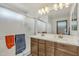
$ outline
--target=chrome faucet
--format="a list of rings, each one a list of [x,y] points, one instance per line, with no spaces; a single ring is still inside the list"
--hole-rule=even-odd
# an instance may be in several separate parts
[[[61,34],[57,36],[62,39],[63,37],[63,35]]]

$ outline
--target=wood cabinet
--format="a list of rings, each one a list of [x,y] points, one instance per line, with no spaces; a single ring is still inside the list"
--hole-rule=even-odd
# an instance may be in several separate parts
[[[77,46],[64,44],[58,43],[56,45],[55,55],[58,56],[76,56],[77,54]]]
[[[59,49],[56,49],[55,52],[55,56],[71,56],[71,54],[67,53],[65,53],[67,52]]]
[[[40,52],[38,52],[39,56],[45,56],[45,51],[46,53],[45,48],[45,40],[39,40],[39,44],[38,49],[39,47],[38,51]]]
[[[38,56],[38,39],[32,38],[31,39],[31,54],[34,56]]]
[[[54,42],[48,41],[46,41],[46,56],[54,56],[54,52],[55,48]]]
[[[77,46],[66,44],[59,43],[45,40],[33,38],[31,38],[31,54],[34,56],[75,56],[79,55],[79,47]]]
[[[78,57],[79,55],[79,46],[78,48]]]

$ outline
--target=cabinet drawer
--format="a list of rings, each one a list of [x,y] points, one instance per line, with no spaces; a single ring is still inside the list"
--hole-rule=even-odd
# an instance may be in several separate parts
[[[59,43],[57,43],[56,48],[64,49],[65,50],[75,53],[77,53],[77,47],[72,45],[63,44]]]

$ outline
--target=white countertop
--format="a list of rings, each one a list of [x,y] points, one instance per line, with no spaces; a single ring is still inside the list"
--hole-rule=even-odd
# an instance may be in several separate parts
[[[54,34],[46,34],[43,36],[40,34],[36,35],[33,35],[30,37],[35,38],[45,40],[56,42],[60,43],[69,44],[77,46],[79,46],[79,41],[78,36],[68,35],[63,35],[62,34],[63,38],[59,38],[60,35]]]

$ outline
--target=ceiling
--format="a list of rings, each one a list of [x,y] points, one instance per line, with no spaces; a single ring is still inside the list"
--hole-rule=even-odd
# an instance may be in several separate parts
[[[1,3],[0,6],[7,8],[19,13],[26,15],[28,15],[32,17],[39,18],[37,17],[42,17],[42,16],[38,14],[38,10],[43,7],[48,6],[50,6],[54,4],[55,3]],[[52,17],[53,18],[60,17],[64,17],[69,15],[72,5],[71,3],[70,7],[62,9],[63,10],[54,11],[53,9],[51,12],[50,11],[48,15]]]
[[[73,4],[69,4],[71,5],[67,8],[64,8],[56,11],[52,10],[49,14],[49,17],[53,19],[63,18],[70,17],[70,14]]]

